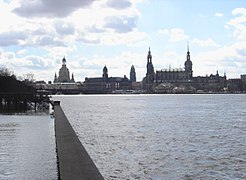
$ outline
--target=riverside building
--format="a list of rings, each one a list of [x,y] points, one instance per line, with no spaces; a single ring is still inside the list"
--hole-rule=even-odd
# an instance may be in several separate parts
[[[108,93],[112,93],[122,91],[126,91],[131,89],[131,82],[124,74],[124,77],[109,77],[108,74],[108,70],[106,66],[106,64],[103,69],[103,72],[102,77],[94,77],[90,78],[86,77],[84,83],[84,92],[87,93],[91,94],[91,93],[95,94],[104,93],[102,94]]]
[[[69,70],[66,66],[66,61],[65,56],[62,60],[62,66],[59,71],[59,75],[58,78],[55,72],[54,81],[52,82],[57,83],[75,83],[74,77],[73,73],[71,78],[70,80],[70,75]]]
[[[48,84],[46,89],[50,91],[53,94],[77,94],[81,93],[82,89],[82,85],[80,83],[76,83],[74,79],[74,75],[72,74],[70,79],[70,74],[69,70],[66,65],[67,61],[64,56],[64,58],[62,60],[62,66],[59,71],[59,74],[58,78],[55,72],[55,74],[53,84]]]
[[[175,68],[163,69],[154,71],[154,69],[150,47],[147,56],[146,76],[144,78],[142,82],[143,88],[147,93],[194,93],[198,91],[201,92],[223,92],[226,88],[226,75],[222,76],[219,75],[218,70],[215,75],[211,74],[210,76],[203,76],[193,77],[193,64],[191,60],[191,57],[189,49],[189,45],[187,45],[187,49],[186,60],[184,63],[184,68]]]

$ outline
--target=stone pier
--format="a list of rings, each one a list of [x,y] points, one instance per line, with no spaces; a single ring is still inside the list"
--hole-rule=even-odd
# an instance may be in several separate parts
[[[59,178],[62,180],[99,180],[104,179],[92,160],[79,140],[77,136],[65,115],[60,105],[60,101],[55,101],[54,104],[55,126],[55,131],[57,151],[58,163]]]

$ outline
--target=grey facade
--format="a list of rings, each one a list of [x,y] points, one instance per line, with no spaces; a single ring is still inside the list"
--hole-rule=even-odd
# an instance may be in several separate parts
[[[184,69],[182,68],[171,69],[167,69],[156,71],[156,76],[155,81],[157,84],[164,83],[188,83],[192,81],[193,77],[192,62],[190,58],[190,54],[189,49],[188,47],[187,53],[186,60],[184,64]]]
[[[210,76],[203,76],[193,77],[193,64],[190,55],[189,46],[187,46],[187,51],[186,60],[184,63],[184,68],[164,69],[154,72],[154,68],[152,62],[152,56],[149,48],[147,59],[147,72],[145,77],[143,80],[143,89],[148,93],[175,93],[179,92],[186,93],[194,93],[198,91],[205,92],[222,92],[226,91],[227,84],[226,75],[222,76],[219,75],[218,70],[215,75],[211,74]],[[234,83],[230,83],[234,86],[239,86]]]
[[[106,66],[103,68],[103,72],[102,77],[87,78],[87,77],[85,78],[84,85],[84,92],[90,94],[112,93],[113,91],[120,90],[130,90],[131,88],[131,82],[126,76],[122,77],[109,77],[108,74],[108,70]]]
[[[210,76],[202,76],[194,77],[193,80],[193,86],[198,90],[196,91],[211,92],[222,92],[226,90],[227,84],[226,75],[222,76],[219,75],[218,70],[217,73],[215,75],[211,74]]]

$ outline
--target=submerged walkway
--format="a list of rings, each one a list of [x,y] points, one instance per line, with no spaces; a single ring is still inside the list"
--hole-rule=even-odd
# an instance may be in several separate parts
[[[90,180],[88,179],[95,180],[99,180],[104,179],[103,177],[82,145],[65,115],[60,105],[60,101],[55,101],[54,104],[55,126],[55,131],[58,161],[59,174],[60,180]]]

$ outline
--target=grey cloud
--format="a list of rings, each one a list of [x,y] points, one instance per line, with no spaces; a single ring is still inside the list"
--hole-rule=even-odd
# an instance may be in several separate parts
[[[13,10],[17,15],[25,17],[65,17],[77,10],[84,7],[91,5],[95,0],[31,0],[33,1],[27,0],[21,0],[20,3],[20,7],[16,8]]]
[[[56,32],[61,35],[73,35],[75,33],[75,29],[73,25],[74,24],[68,23],[56,22],[55,25]]]
[[[88,28],[87,29],[88,32],[97,33],[102,33],[106,31],[103,29],[97,28],[96,26],[92,26]]]
[[[128,0],[108,0],[106,4],[107,6],[115,9],[124,9],[130,7],[132,5],[130,1]]]
[[[65,45],[65,43],[59,40],[54,39],[54,37],[47,35],[46,36],[42,36],[40,37],[36,40],[36,44],[42,46],[59,46],[64,47]]]
[[[7,32],[0,34],[0,46],[8,46],[21,44],[20,43],[21,40],[25,40],[27,37],[26,33],[22,32]]]
[[[123,33],[131,32],[136,26],[138,17],[136,16],[131,17],[125,16],[121,16],[119,17],[110,17],[106,18],[106,22],[105,27],[108,28],[115,30],[116,32]]]
[[[234,68],[242,68],[242,67],[238,65],[241,64],[245,62],[246,58],[245,57],[241,58],[243,57],[224,57],[222,60],[222,64],[223,64],[229,67]]]
[[[44,59],[40,57],[36,56],[27,56],[26,59],[27,60],[31,62],[31,65],[28,66],[32,66],[30,67],[37,69],[44,69],[45,67]]]
[[[43,35],[47,34],[47,29],[44,28],[46,27],[42,27],[42,28],[37,29],[33,31],[32,30],[32,35],[37,36]]]

